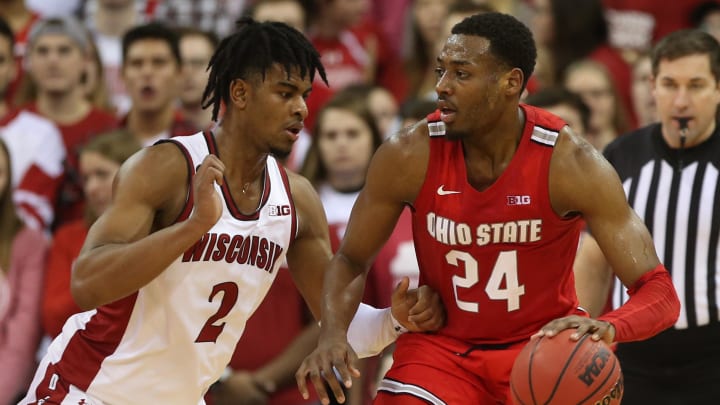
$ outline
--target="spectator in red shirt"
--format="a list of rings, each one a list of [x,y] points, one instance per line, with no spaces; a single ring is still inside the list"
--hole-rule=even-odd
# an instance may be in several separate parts
[[[13,55],[14,36],[8,24],[0,17],[0,136],[10,152],[12,171],[11,184],[14,190],[13,196],[20,215],[28,226],[35,229],[46,229],[52,221],[54,214],[53,204],[59,188],[66,152],[59,131],[52,122],[34,113],[11,108],[6,100],[10,85],[17,71]]]
[[[78,150],[96,135],[117,126],[117,120],[114,114],[96,107],[88,100],[83,83],[88,69],[91,65],[91,52],[89,35],[79,22],[70,17],[42,19],[33,28],[30,33],[26,58],[29,73],[25,80],[17,97],[24,102],[22,108],[43,116],[55,123],[61,133],[67,153],[67,158],[64,165],[64,176],[59,195],[55,203],[55,227],[63,223],[82,217],[84,203],[82,193],[82,187],[78,174]]]

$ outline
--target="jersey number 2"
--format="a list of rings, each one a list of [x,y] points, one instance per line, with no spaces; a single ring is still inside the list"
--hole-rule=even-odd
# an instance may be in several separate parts
[[[217,311],[207,320],[194,343],[209,342],[215,342],[225,326],[225,322],[217,323],[229,313],[237,301],[239,293],[237,284],[233,282],[224,282],[214,286],[208,300],[209,302],[213,302],[214,298],[219,292],[223,292],[221,299],[220,305]]]
[[[524,284],[519,286],[517,266],[517,251],[504,251],[499,254],[489,279],[485,287],[485,292],[491,300],[507,300],[507,312],[520,309],[520,297],[525,294]],[[460,262],[464,264],[465,276],[456,275],[452,277],[454,295],[458,308],[468,312],[479,312],[478,303],[465,301],[458,298],[458,288],[470,288],[480,281],[477,261],[473,256],[466,252],[451,249],[445,256],[447,263],[456,267],[460,267]],[[506,286],[502,289],[503,281]]]

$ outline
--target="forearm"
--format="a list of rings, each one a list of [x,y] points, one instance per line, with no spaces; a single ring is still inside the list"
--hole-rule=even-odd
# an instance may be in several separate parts
[[[157,231],[133,242],[122,244],[110,244],[93,248],[81,255],[76,262],[72,272],[71,286],[73,297],[81,309],[88,310],[112,302],[130,295],[149,283],[203,236],[207,230],[187,220]]]
[[[340,253],[333,257],[325,277],[324,293],[322,298],[321,317],[321,335],[325,333],[339,333],[346,334],[361,301],[366,279],[365,269],[353,264]]]
[[[592,317],[600,316],[607,302],[613,279],[613,273],[597,243],[593,237],[585,233],[582,237],[579,249],[573,266],[574,270],[575,282],[577,296],[580,306],[589,312]]]
[[[679,316],[680,303],[669,274],[661,264],[654,269],[645,273],[628,291],[630,299],[621,307],[598,318],[611,323],[615,329],[615,342],[627,342],[647,339],[672,326]]]

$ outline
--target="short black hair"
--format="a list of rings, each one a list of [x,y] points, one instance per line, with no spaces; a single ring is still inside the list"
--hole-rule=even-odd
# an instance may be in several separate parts
[[[15,39],[14,34],[12,30],[6,20],[0,17],[0,37],[6,37],[9,41],[11,52],[13,51],[15,43]]]
[[[694,55],[708,55],[710,64],[711,71],[716,81],[720,81],[720,45],[716,39],[711,35],[699,29],[686,29],[673,32],[660,39],[651,52],[652,75],[657,76],[660,62],[664,60],[672,61],[684,57]]]
[[[136,42],[143,40],[153,39],[165,41],[169,47],[174,58],[178,65],[181,66],[181,56],[179,46],[179,36],[177,32],[164,24],[156,22],[137,26],[130,29],[123,35],[122,42],[122,53],[123,61],[126,60],[129,48]]]
[[[222,103],[229,104],[230,83],[239,78],[247,80],[252,74],[260,74],[264,81],[266,72],[275,64],[282,65],[289,77],[293,68],[299,68],[302,77],[309,77],[312,82],[317,71],[327,85],[325,70],[320,60],[320,55],[304,34],[284,23],[278,22],[258,22],[247,16],[238,20],[236,32],[223,39],[209,62],[210,75],[203,96],[203,109],[213,105],[212,119],[216,120]]]
[[[532,34],[526,25],[510,15],[497,12],[489,12],[474,15],[466,18],[454,26],[451,33],[455,35],[471,35],[487,38],[490,43],[490,52],[501,62],[512,68],[518,68],[523,72],[524,78],[522,89],[524,89],[535,67],[537,52]]]
[[[689,17],[692,26],[698,28],[702,28],[703,20],[710,14],[716,12],[720,12],[720,3],[711,0],[709,1],[705,1],[700,3],[691,10]]]

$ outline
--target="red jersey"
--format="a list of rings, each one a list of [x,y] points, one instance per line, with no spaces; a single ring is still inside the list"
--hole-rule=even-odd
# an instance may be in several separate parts
[[[70,289],[72,266],[74,262],[78,257],[87,235],[89,227],[84,218],[64,224],[55,232],[46,265],[42,311],[42,321],[44,333],[52,338],[60,334],[63,326],[69,317],[76,313],[82,312],[72,296]]]
[[[447,311],[447,325],[437,333],[476,344],[500,344],[522,340],[535,333],[550,320],[567,315],[575,311],[578,304],[575,292],[572,266],[577,249],[581,224],[581,218],[563,219],[554,212],[549,199],[548,182],[550,159],[560,130],[565,124],[561,119],[545,111],[522,104],[527,120],[516,152],[508,166],[492,185],[480,192],[468,183],[462,142],[444,137],[444,125],[435,113],[428,117],[430,133],[430,152],[426,177],[414,205],[413,231],[420,272],[420,284],[427,284],[440,294]]]
[[[79,161],[80,149],[96,136],[116,128],[118,124],[118,120],[112,113],[93,107],[84,117],[74,123],[66,124],[54,123],[60,131],[67,151],[67,156],[64,165],[64,178],[61,186],[59,198],[56,202],[55,227],[65,223],[82,218],[84,210],[84,199],[81,180],[79,173]],[[25,109],[42,116],[35,103],[31,103]]]

